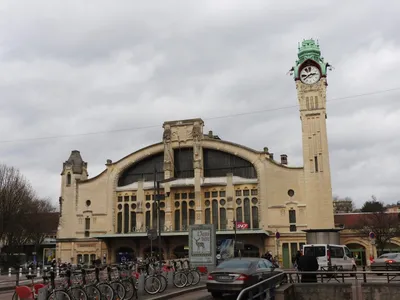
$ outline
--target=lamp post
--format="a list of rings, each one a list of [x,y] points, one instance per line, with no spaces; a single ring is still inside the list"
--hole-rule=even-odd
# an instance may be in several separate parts
[[[155,192],[154,203],[156,204],[157,214],[157,222],[158,240],[159,260],[159,265],[160,269],[162,265],[162,258],[161,239],[161,230],[160,211],[161,213],[160,204],[160,182],[157,178],[157,169],[155,165],[154,167],[154,194]]]
[[[237,228],[237,222],[234,218],[233,222],[234,228],[234,255],[235,257],[236,248],[236,244]]]

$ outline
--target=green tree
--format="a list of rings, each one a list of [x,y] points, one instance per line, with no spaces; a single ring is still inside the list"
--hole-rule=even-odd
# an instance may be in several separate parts
[[[361,210],[361,212],[384,212],[385,210],[385,206],[383,202],[377,200],[377,199],[373,194],[371,197],[371,200],[365,202],[362,207]]]

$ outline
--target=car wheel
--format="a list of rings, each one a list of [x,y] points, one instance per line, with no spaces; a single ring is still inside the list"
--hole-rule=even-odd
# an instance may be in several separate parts
[[[222,293],[214,292],[211,293],[211,294],[214,299],[218,299],[222,298]]]

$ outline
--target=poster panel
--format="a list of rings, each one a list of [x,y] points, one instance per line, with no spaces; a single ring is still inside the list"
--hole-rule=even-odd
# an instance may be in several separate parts
[[[189,228],[189,257],[191,264],[200,265],[215,265],[216,261],[216,235],[215,228],[213,224],[204,224],[202,225],[191,225]]]

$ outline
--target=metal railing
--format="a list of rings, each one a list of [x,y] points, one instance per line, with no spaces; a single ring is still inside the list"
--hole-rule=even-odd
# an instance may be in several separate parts
[[[349,282],[348,280],[365,283],[370,282],[377,282],[389,284],[396,282],[396,283],[400,282],[400,269],[396,271],[389,270],[385,271],[365,271],[365,266],[363,271],[346,271],[341,269],[334,271],[318,271],[314,272],[286,271],[244,289],[240,293],[236,299],[239,300],[245,300],[260,299],[273,300],[275,295],[276,288],[285,283],[294,284],[292,283],[301,284],[302,282],[302,275],[315,275],[314,279],[308,280],[303,282],[319,284],[317,283],[344,283]]]
[[[286,278],[285,273],[281,273],[270,277],[256,284],[246,288],[241,291],[236,300],[243,300],[262,299],[269,300],[275,298],[275,289],[280,286],[284,282],[286,282]]]

